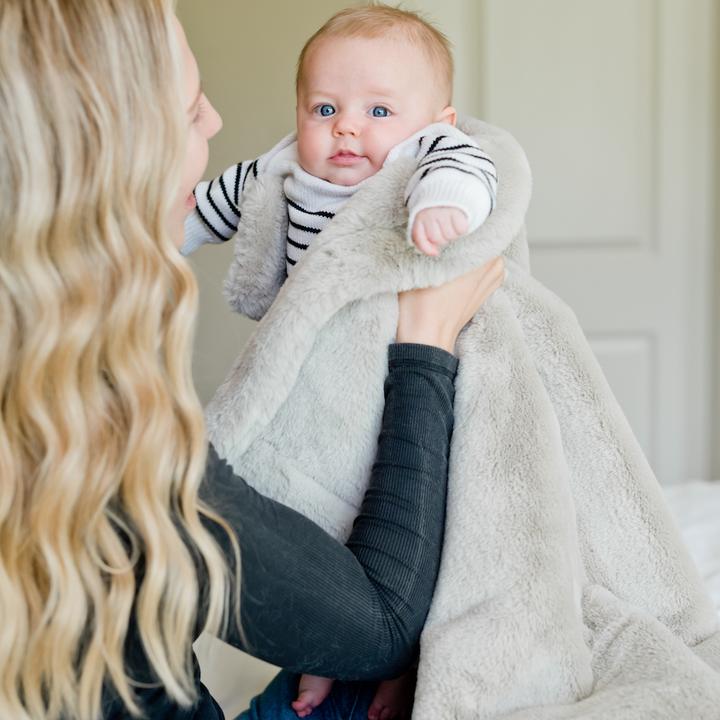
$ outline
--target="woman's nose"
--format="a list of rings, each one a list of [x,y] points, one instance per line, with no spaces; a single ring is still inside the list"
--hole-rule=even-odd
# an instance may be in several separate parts
[[[205,99],[207,106],[206,111],[208,114],[207,120],[205,124],[205,135],[208,140],[215,136],[223,127],[223,120],[219,113],[215,108],[207,97]]]

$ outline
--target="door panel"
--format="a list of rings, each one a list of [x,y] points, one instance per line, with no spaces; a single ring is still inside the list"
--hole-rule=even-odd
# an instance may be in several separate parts
[[[482,104],[486,120],[511,130],[528,153],[534,177],[534,192],[528,222],[533,273],[573,306],[609,380],[661,482],[671,483],[707,475],[709,466],[710,310],[710,256],[709,189],[711,136],[709,96],[714,69],[712,61],[713,2],[685,3],[678,0],[542,0],[486,0],[483,4],[482,42],[484,47]]]

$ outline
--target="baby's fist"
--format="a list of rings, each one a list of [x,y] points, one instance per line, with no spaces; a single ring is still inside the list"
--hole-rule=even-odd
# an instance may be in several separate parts
[[[468,229],[468,218],[462,210],[452,207],[441,206],[426,208],[418,212],[414,219],[412,230],[412,240],[417,249],[428,255],[435,256],[439,255],[441,248],[453,240],[465,234]]]

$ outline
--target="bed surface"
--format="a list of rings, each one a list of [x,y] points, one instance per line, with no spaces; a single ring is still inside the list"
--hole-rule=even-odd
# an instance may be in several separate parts
[[[714,482],[691,482],[664,488],[671,508],[678,521],[684,538],[714,600],[720,615],[720,481]]]

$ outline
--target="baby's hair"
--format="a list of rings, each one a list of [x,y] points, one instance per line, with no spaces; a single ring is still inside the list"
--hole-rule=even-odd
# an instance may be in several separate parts
[[[436,74],[439,88],[447,105],[451,103],[452,96],[453,74],[454,70],[450,42],[442,32],[418,13],[379,3],[372,2],[363,5],[347,8],[336,13],[318,30],[305,43],[298,60],[296,78],[296,93],[300,88],[305,61],[309,51],[316,42],[325,38],[363,38],[374,39],[393,34],[422,49],[425,53]]]

